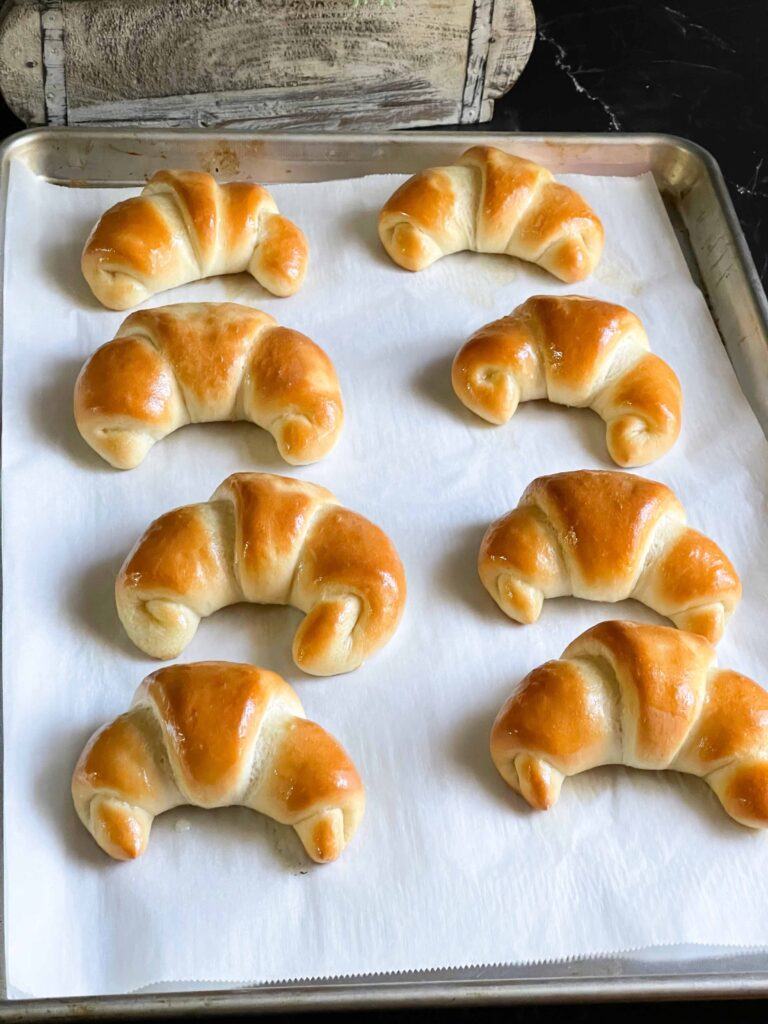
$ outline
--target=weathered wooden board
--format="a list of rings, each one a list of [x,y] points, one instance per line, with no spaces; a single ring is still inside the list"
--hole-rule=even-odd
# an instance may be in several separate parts
[[[174,126],[224,125],[259,128],[387,128],[488,120],[496,98],[509,89],[527,62],[536,32],[531,0],[11,0],[3,7],[0,29],[0,87],[10,108],[28,124],[132,124]]]

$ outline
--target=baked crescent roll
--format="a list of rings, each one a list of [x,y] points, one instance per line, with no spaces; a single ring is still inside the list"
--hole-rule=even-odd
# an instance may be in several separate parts
[[[505,614],[523,624],[537,621],[544,599],[570,595],[588,600],[614,602],[633,597],[673,622],[716,643],[741,596],[741,584],[734,567],[714,541],[687,526],[685,511],[674,493],[664,485],[639,476],[613,471],[574,471],[538,478],[529,485],[516,508],[490,525],[482,541],[477,565],[483,584]]]
[[[308,262],[308,244],[300,228],[281,215],[271,194],[257,183],[235,182],[221,185],[209,174],[193,171],[162,170],[155,173],[139,195],[118,203],[103,214],[88,238],[81,259],[82,272],[97,299],[110,309],[125,310],[162,291],[212,276],[248,271],[270,293],[283,297],[295,293],[302,285]]]
[[[313,483],[263,473],[235,473],[222,483],[207,503],[184,506],[167,513],[152,523],[128,556],[116,579],[116,601],[119,617],[131,640],[148,655],[163,659],[175,658],[192,639],[202,618],[237,602],[291,605],[306,613],[293,640],[293,656],[298,667],[313,675],[331,675],[354,670],[391,638],[400,622],[406,595],[405,570],[391,541],[375,524],[341,505],[330,491]]]
[[[679,435],[682,401],[679,380],[667,363],[650,352],[648,338],[638,317],[624,307],[580,296],[539,296],[531,297],[510,314],[479,329],[457,353],[452,367],[453,388],[464,405],[490,423],[505,424],[515,412],[519,402],[542,399],[568,406],[593,408],[607,423],[607,447],[614,461],[622,466],[641,466],[667,453]]]
[[[170,666],[147,677],[137,689],[130,710],[96,732],[87,743],[73,772],[72,795],[79,818],[105,852],[118,860],[134,859],[145,851],[154,817],[181,804],[212,808],[242,805],[293,827],[310,857],[319,863],[335,860],[351,839],[364,813],[365,790],[354,765],[339,743],[318,725],[307,720],[295,691],[276,673],[242,664],[209,662]]]
[[[670,628],[609,620],[587,630],[567,647],[560,660],[550,661],[533,670],[499,712],[492,729],[490,745],[492,758],[503,779],[535,809],[548,809],[557,801],[564,778],[598,766],[616,764],[651,770],[670,769],[700,777],[712,788],[728,814],[741,824],[756,828],[768,828],[768,693],[754,681],[731,670],[716,668],[714,647],[698,635]]]
[[[338,438],[343,422],[343,404],[336,372],[328,356],[306,336],[278,325],[272,317],[258,310],[231,303],[175,304],[134,312],[122,324],[115,339],[98,349],[84,365],[75,387],[74,410],[78,429],[89,445],[115,468],[129,469],[139,465],[156,442],[187,423],[247,420],[269,431],[275,437],[281,456],[295,466],[318,460],[330,452]]]
[[[586,201],[572,189],[558,183],[546,168],[491,147],[478,145],[467,150],[454,165],[424,170],[401,185],[384,205],[379,218],[379,236],[391,259],[405,269],[421,271],[443,256],[465,250],[512,255],[541,266],[565,282],[581,281],[591,274],[601,257],[604,239],[603,225]]]

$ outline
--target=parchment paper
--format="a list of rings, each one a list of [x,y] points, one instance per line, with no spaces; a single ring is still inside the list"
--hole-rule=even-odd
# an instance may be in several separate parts
[[[565,957],[674,943],[768,944],[768,837],[732,824],[705,785],[688,777],[609,768],[566,782],[559,805],[548,814],[534,813],[501,782],[488,756],[488,733],[496,711],[530,668],[559,653],[582,629],[611,616],[661,621],[637,603],[549,602],[536,626],[516,627],[500,613],[477,579],[474,559],[488,522],[514,505],[534,476],[567,469],[609,466],[602,422],[592,413],[537,403],[523,406],[507,427],[492,428],[462,409],[450,389],[449,368],[454,352],[473,330],[537,292],[575,291],[626,304],[642,317],[656,351],[676,368],[685,389],[685,428],[673,452],[644,472],[674,487],[688,509],[690,522],[719,541],[743,575],[744,598],[720,647],[720,661],[765,682],[767,445],[739,387],[701,295],[692,282],[652,180],[566,177],[600,212],[608,236],[604,260],[591,281],[570,290],[542,271],[508,258],[462,254],[414,276],[395,267],[380,248],[375,231],[377,210],[400,179],[387,177],[273,188],[281,210],[305,228],[313,260],[304,290],[286,301],[272,298],[246,276],[203,282],[157,296],[146,304],[230,299],[261,307],[318,341],[334,359],[344,390],[348,418],[342,441],[329,459],[296,471],[280,461],[270,436],[249,425],[192,426],[161,442],[139,469],[121,474],[104,464],[78,436],[71,413],[74,379],[85,357],[113,335],[124,315],[99,308],[79,272],[79,254],[88,230],[103,210],[126,192],[51,187],[14,165],[10,185],[5,264],[3,431],[5,890],[8,985],[35,996],[121,992],[156,983],[242,983]],[[246,660],[275,669],[295,684],[309,714],[342,740],[368,784],[368,811],[357,837],[334,866],[311,866],[292,832],[244,809],[177,810],[156,821],[147,855],[128,865],[110,862],[76,819],[68,792],[71,769],[91,730],[126,709],[142,676],[158,666],[130,644],[117,621],[112,595],[115,573],[131,545],[155,516],[182,503],[205,500],[230,472],[259,468],[318,481],[391,534],[407,567],[410,599],[401,629],[385,650],[352,675],[322,680],[301,675],[289,658],[299,612],[242,605],[205,620],[181,660]]]

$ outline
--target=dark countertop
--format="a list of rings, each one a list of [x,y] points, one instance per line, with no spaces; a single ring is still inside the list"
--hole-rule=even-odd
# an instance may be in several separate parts
[[[507,131],[663,132],[684,136],[707,148],[720,163],[764,286],[768,285],[768,84],[763,51],[768,33],[768,0],[633,0],[534,0],[538,21],[537,40],[529,63],[512,92],[498,102],[492,123],[477,128]],[[570,1024],[637,1020],[674,1013],[676,1022],[701,1013],[700,1004],[680,1003],[666,1006],[541,1007],[401,1011],[392,1013],[333,1015],[336,1020],[386,1024],[488,1022],[542,1024],[567,1018]],[[768,1002],[721,1005],[725,1017],[741,1021],[766,1021]],[[7,109],[0,108],[0,134],[7,135],[24,127]],[[260,1019],[285,1022],[286,1017]]]

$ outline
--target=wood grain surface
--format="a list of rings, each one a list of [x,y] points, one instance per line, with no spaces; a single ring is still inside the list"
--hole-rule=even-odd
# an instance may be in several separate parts
[[[12,0],[3,8],[0,30],[0,87],[10,108],[28,123],[193,126],[223,125],[259,128],[385,128],[489,120],[495,99],[509,89],[524,66],[533,45],[535,22],[531,0],[129,0]]]

